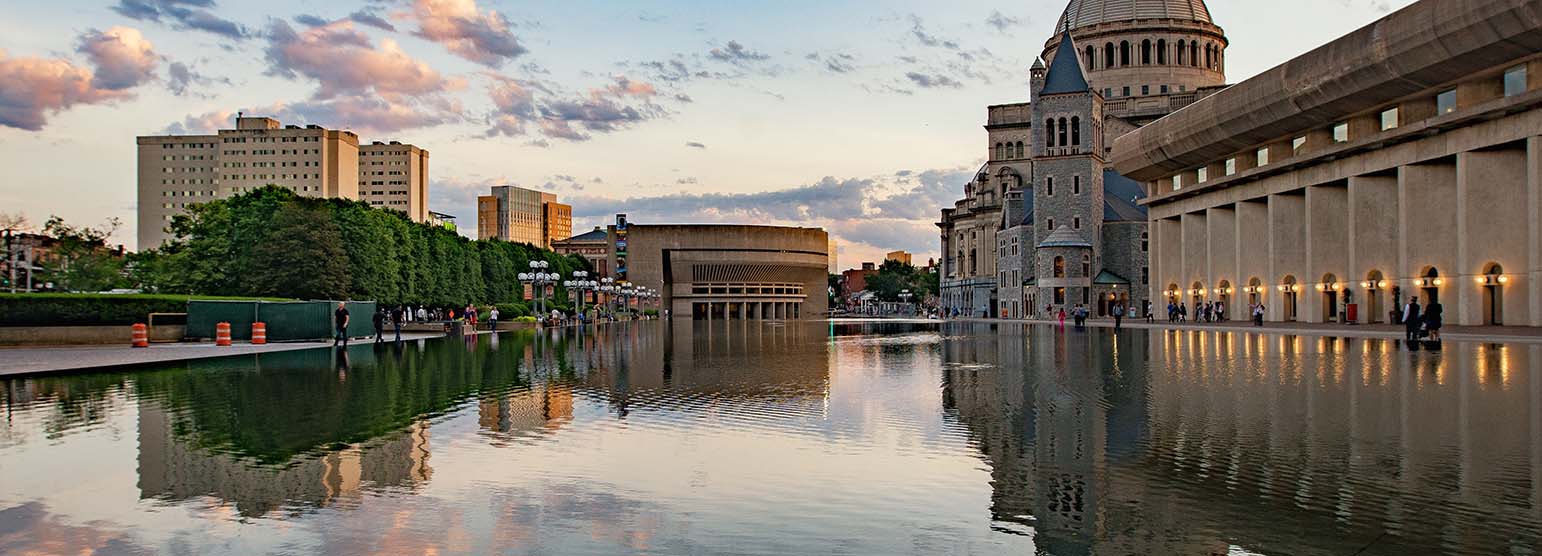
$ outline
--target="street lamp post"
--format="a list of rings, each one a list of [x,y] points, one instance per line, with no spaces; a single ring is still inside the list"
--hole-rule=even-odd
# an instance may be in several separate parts
[[[900,292],[899,296],[904,303],[905,303],[907,307],[907,311],[912,315],[914,314],[913,307],[910,307],[910,299],[914,298],[910,290],[906,289]]]
[[[584,297],[586,292],[594,289],[595,282],[587,280],[588,272],[580,270],[573,273],[573,280],[569,280],[564,282],[565,287],[572,291],[578,291],[578,312],[581,316],[585,310],[584,301]]]
[[[546,273],[549,262],[536,260],[529,263],[531,272],[519,273],[517,279],[522,283],[529,283],[536,291],[534,300],[537,305],[536,311],[538,320],[544,316],[545,310],[545,286],[549,284],[555,284],[560,277],[557,273]]]

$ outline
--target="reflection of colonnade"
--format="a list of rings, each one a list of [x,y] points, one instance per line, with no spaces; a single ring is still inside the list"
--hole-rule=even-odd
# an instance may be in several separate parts
[[[240,515],[256,517],[296,505],[325,507],[340,499],[357,498],[367,489],[410,486],[427,481],[431,476],[428,423],[417,421],[404,430],[369,441],[298,458],[282,466],[265,466],[231,454],[216,452],[198,446],[197,433],[182,435],[175,415],[146,400],[139,403],[139,454],[138,461],[140,497],[181,501],[202,496],[211,496],[233,504]]]

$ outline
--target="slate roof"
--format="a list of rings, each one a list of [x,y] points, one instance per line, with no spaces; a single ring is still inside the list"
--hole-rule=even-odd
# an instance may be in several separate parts
[[[607,239],[607,230],[600,228],[595,228],[594,230],[575,236],[574,236],[562,241],[601,241]]]
[[[1074,43],[1068,31],[1062,34],[1060,44],[1051,63],[1045,80],[1045,84],[1040,91],[1040,95],[1053,94],[1087,92],[1090,88],[1084,75]]]
[[[1092,248],[1093,246],[1080,234],[1074,231],[1068,226],[1062,225],[1044,239],[1036,248],[1068,247],[1075,248]]]
[[[1093,279],[1093,284],[1100,285],[1128,285],[1132,283],[1129,280],[1107,270],[1101,270],[1097,276]]]
[[[1145,192],[1139,183],[1125,177],[1110,169],[1105,169],[1104,174],[1104,222],[1123,221],[1145,221],[1147,217],[1147,210],[1145,206],[1137,204],[1137,200],[1145,198]]]

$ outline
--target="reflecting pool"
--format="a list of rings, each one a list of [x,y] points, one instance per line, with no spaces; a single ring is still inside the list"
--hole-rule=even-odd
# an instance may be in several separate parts
[[[1075,330],[1014,324],[731,322],[622,323],[589,330],[553,330],[233,357],[132,371],[0,381],[0,554],[210,554],[1251,554],[1286,555],[1535,554],[1542,527],[1542,346],[1446,342],[1438,351],[1394,341],[1210,332]]]

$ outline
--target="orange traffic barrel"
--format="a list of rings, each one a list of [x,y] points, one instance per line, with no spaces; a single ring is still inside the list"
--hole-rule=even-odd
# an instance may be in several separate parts
[[[132,347],[139,348],[149,347],[147,326],[142,323],[137,323],[132,325]]]
[[[216,346],[231,346],[231,325],[227,322],[218,322],[216,329]]]
[[[258,345],[262,345],[266,343],[266,330],[265,323],[261,322],[255,322],[252,324],[251,339],[251,344]]]

